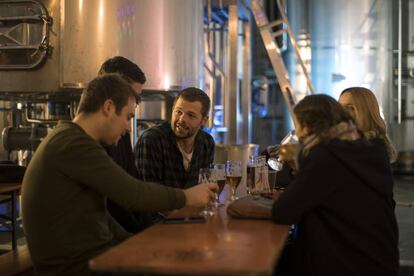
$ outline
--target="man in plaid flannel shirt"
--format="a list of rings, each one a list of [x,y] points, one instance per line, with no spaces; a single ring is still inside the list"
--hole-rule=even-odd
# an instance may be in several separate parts
[[[150,128],[144,132],[140,137],[135,148],[136,154],[136,163],[138,171],[138,178],[147,181],[155,182],[174,187],[181,188],[187,188],[196,185],[198,181],[199,168],[207,168],[213,161],[214,157],[215,143],[212,137],[201,129],[208,120],[208,114],[210,107],[210,100],[207,94],[203,91],[194,87],[183,89],[174,102],[171,121]]]

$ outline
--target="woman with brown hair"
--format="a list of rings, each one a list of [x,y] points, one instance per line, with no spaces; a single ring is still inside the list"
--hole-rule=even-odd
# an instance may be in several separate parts
[[[274,221],[281,224],[299,224],[293,252],[294,275],[398,275],[399,260],[398,245],[398,230],[394,212],[393,189],[393,180],[386,150],[383,144],[369,142],[359,133],[350,115],[336,100],[326,95],[312,95],[306,97],[294,107],[294,121],[297,135],[302,146],[299,156],[299,168],[294,179],[275,202],[272,211]]]
[[[373,140],[378,139],[384,143],[387,149],[388,155],[391,162],[395,161],[397,156],[396,151],[391,141],[387,135],[386,128],[386,124],[381,115],[378,102],[373,92],[367,88],[359,87],[352,87],[344,90],[340,95],[339,102],[351,115],[354,119],[359,130],[361,130],[365,138],[369,140]]]

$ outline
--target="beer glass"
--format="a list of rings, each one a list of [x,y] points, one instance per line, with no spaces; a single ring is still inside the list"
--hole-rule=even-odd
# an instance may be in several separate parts
[[[226,182],[226,177],[225,164],[211,164],[210,167],[213,171],[214,179],[215,182],[217,182],[219,189],[217,193],[216,194],[216,199],[214,203],[214,204],[216,207],[225,205],[221,203],[220,204],[219,197],[220,195],[223,190],[224,187]]]
[[[213,174],[213,169],[209,168],[200,168],[199,173],[199,179],[198,183],[200,184],[205,183],[216,183],[216,181]],[[202,212],[202,215],[206,216],[210,216],[214,215],[214,211],[212,208],[211,203],[210,201]]]
[[[230,186],[232,195],[230,201],[234,201],[234,200],[238,199],[235,194],[236,194],[236,190],[241,181],[242,175],[242,162],[239,160],[235,161],[231,161],[229,159],[226,163],[226,181],[229,186]]]
[[[261,174],[265,167],[267,167],[266,162],[266,157],[264,156],[250,156],[248,161],[247,168],[247,177],[246,181],[247,193],[250,194],[254,194],[258,192],[258,191],[262,189],[261,184]]]
[[[298,142],[299,142],[294,130],[292,130],[282,139],[278,149],[279,154],[279,158],[272,157],[268,159],[268,165],[274,170],[279,171],[281,170],[283,166],[283,162],[281,161],[290,161],[296,158],[296,150]]]

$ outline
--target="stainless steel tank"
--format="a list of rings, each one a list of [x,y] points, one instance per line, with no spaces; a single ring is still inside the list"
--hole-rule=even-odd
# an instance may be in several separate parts
[[[393,109],[394,121],[391,126],[392,132],[392,137],[397,146],[399,153],[395,168],[396,172],[406,174],[414,174],[414,81],[414,0],[402,0],[400,1],[394,1],[394,27],[393,32],[394,36],[394,50],[393,75],[394,79],[392,88],[394,99]]]
[[[390,125],[394,120],[392,110],[393,99],[392,94],[392,29],[392,1],[384,0],[289,0],[287,0],[289,20],[299,45],[303,45],[304,53],[309,47],[311,79],[316,92],[332,95],[337,100],[341,91],[352,86],[361,86],[369,88],[375,93],[387,121]],[[289,73],[295,81],[296,89],[300,89],[298,82],[298,71],[294,62],[290,62]],[[288,53],[290,60],[292,55]]]
[[[362,86],[371,89],[376,95],[388,127],[388,131],[399,153],[398,159],[395,167],[397,172],[414,174],[414,116],[414,0],[393,1],[385,0],[291,0],[287,2],[290,22],[296,36],[307,38],[311,49],[311,60],[312,82],[317,92],[329,94],[337,99],[342,89],[353,86]],[[294,79],[298,75],[295,65],[290,65],[289,70]],[[287,54],[293,64],[290,53]]]
[[[313,0],[307,1],[307,6],[300,0],[287,1],[290,14],[302,14],[296,9],[308,8],[307,16],[308,22],[303,24],[303,17],[294,16],[290,18],[295,34],[300,35],[309,42],[311,53],[311,70],[312,82],[317,92],[332,95],[336,100],[342,90],[351,86],[364,86],[374,91],[385,113],[389,113],[391,71],[392,45],[391,29],[392,25],[392,10],[391,1],[385,0]]]
[[[171,87],[183,87],[192,86],[201,87],[203,80],[203,1],[195,0],[113,0],[109,1],[99,0],[41,0],[52,19],[50,27],[49,38],[50,49],[45,62],[30,70],[0,70],[0,92],[52,92],[67,88],[82,88],[96,75],[102,62],[108,58],[117,55],[125,56],[138,64],[144,71],[147,77],[146,89],[167,90]],[[34,1],[19,1],[21,5],[25,3],[29,4]]]

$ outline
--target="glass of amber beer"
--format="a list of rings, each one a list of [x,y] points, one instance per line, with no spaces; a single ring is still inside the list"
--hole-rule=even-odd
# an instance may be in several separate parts
[[[210,167],[213,171],[214,179],[217,183],[219,187],[219,189],[217,193],[216,194],[216,199],[214,204],[216,207],[225,205],[221,203],[220,202],[219,197],[221,193],[222,192],[226,182],[226,177],[225,164],[211,164]]]
[[[242,175],[242,163],[240,160],[234,161],[228,160],[226,163],[226,181],[229,186],[230,186],[232,194],[230,201],[233,201],[239,198],[236,197],[236,192],[237,188],[241,181]]]

